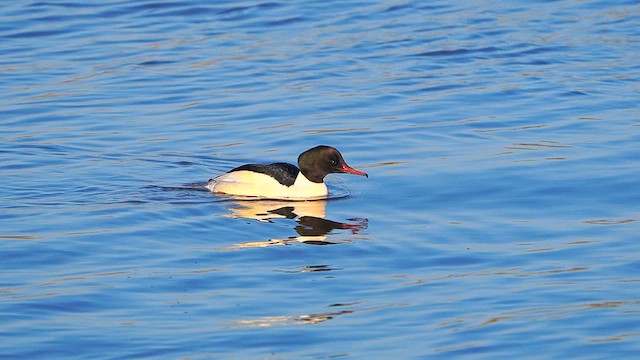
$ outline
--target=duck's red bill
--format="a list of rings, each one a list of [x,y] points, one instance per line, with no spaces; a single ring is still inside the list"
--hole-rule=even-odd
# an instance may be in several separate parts
[[[368,178],[368,175],[365,173],[358,170],[352,168],[345,163],[343,163],[342,170],[342,172],[350,174],[358,175],[363,176]]]

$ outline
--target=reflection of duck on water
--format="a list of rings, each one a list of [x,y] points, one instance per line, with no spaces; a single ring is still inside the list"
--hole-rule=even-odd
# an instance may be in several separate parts
[[[346,223],[325,219],[327,200],[309,201],[287,201],[263,200],[261,201],[242,201],[234,202],[235,207],[230,207],[231,214],[226,216],[247,218],[265,222],[271,222],[275,219],[287,219],[294,220],[297,224],[294,228],[298,236],[281,239],[270,239],[266,241],[249,242],[235,245],[229,248],[265,247],[279,245],[285,245],[295,242],[316,245],[325,245],[343,243],[349,241],[328,241],[326,236],[334,230],[350,230],[352,234],[356,234],[367,227],[367,219],[348,219],[355,224]]]

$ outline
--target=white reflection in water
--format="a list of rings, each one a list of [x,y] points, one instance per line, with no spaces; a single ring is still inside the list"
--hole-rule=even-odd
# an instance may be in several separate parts
[[[337,308],[348,307],[350,308],[338,311],[331,311],[306,314],[282,316],[264,316],[251,319],[229,320],[233,325],[226,328],[230,329],[253,328],[261,328],[282,326],[309,325],[321,323],[330,320],[334,319],[342,315],[354,314],[360,312],[373,311],[406,306],[409,304],[396,303],[378,306],[362,307],[357,307],[361,302],[354,302],[352,303],[345,303],[328,305],[332,308]]]
[[[229,214],[223,215],[232,218],[243,218],[255,220],[262,222],[272,222],[277,219],[289,219],[296,223],[293,229],[297,235],[284,238],[272,238],[267,240],[253,241],[236,244],[221,249],[226,250],[287,245],[294,243],[301,243],[313,245],[327,245],[353,242],[353,239],[329,239],[328,235],[336,230],[350,231],[351,235],[357,235],[362,230],[367,229],[368,219],[352,218],[347,220],[351,222],[344,222],[334,221],[326,218],[326,210],[327,200],[303,201],[249,200],[239,200],[232,202],[232,206],[228,206]]]

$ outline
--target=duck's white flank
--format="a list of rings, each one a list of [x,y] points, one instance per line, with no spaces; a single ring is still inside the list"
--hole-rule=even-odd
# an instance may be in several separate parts
[[[209,181],[206,186],[211,192],[233,195],[274,199],[317,199],[326,198],[328,194],[327,186],[323,183],[315,183],[310,181],[301,173],[299,173],[293,185],[287,186],[281,184],[271,176],[261,173],[245,170],[240,170],[221,175]]]

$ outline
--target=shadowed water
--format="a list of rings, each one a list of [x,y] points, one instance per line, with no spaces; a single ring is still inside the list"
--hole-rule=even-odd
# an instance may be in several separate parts
[[[634,1],[495,1],[217,2],[148,0],[87,2],[15,1],[3,5],[0,15],[0,302],[0,358],[222,358],[257,359],[342,358],[630,358],[640,353],[640,244],[640,162],[640,5]],[[370,178],[329,175],[330,199],[304,202],[250,201],[215,195],[201,188],[206,180],[244,163],[294,162],[300,152],[320,144],[336,146],[349,164],[368,173]]]

